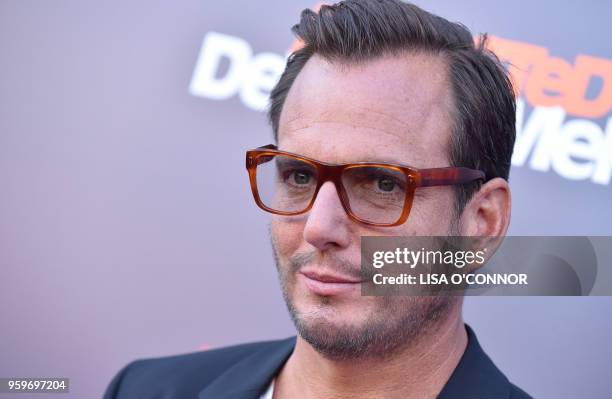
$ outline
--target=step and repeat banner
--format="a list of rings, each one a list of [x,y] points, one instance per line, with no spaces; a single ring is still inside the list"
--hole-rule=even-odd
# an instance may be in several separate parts
[[[290,31],[302,9],[317,6],[317,1],[234,1],[230,3],[199,1],[49,1],[1,0],[0,9],[0,378],[25,377],[68,378],[70,390],[64,397],[99,397],[114,374],[130,360],[187,352],[295,334],[281,296],[269,242],[268,217],[253,202],[244,163],[244,151],[274,141],[265,116],[268,95],[284,67],[287,55],[297,45]],[[510,180],[513,197],[511,236],[612,236],[612,79],[611,2],[597,0],[569,4],[552,1],[488,2],[416,1],[421,7],[491,36],[490,46],[513,72],[517,93],[517,137]],[[581,298],[573,297],[477,296],[466,298],[465,317],[490,355],[510,379],[538,398],[607,397],[612,391],[608,373],[612,365],[612,299],[608,296]]]

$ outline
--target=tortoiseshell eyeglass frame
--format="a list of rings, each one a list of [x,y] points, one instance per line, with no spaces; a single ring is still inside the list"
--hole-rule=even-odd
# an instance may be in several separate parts
[[[262,209],[273,214],[289,216],[301,214],[307,212],[312,208],[320,188],[326,181],[331,181],[335,186],[344,209],[349,217],[353,220],[366,225],[381,227],[391,227],[401,225],[407,220],[416,188],[421,187],[457,185],[469,183],[478,180],[485,180],[485,173],[481,171],[464,167],[449,167],[421,169],[399,164],[366,162],[339,164],[332,164],[319,161],[297,154],[280,150],[272,143],[246,152],[246,167],[248,171],[252,193],[256,204]],[[402,212],[398,219],[392,223],[377,223],[362,219],[353,213],[341,178],[344,170],[363,166],[381,167],[388,168],[404,173],[407,182],[405,199]],[[293,158],[309,164],[317,170],[317,185],[310,202],[303,210],[290,212],[280,211],[267,207],[261,200],[258,192],[256,171],[259,164],[269,160],[270,156],[282,155]]]

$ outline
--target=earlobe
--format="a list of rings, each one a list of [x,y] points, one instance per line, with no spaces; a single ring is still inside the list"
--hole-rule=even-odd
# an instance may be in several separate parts
[[[494,178],[484,184],[472,197],[465,207],[461,217],[461,234],[467,236],[483,236],[496,237],[505,235],[509,224],[511,211],[511,195],[508,183],[505,179],[499,178]]]

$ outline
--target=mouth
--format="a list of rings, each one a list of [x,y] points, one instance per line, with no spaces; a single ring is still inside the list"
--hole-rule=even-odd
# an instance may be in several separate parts
[[[338,274],[324,273],[318,272],[311,270],[304,270],[297,273],[311,292],[317,295],[326,296],[334,296],[348,293],[360,287],[361,280],[353,277],[343,276]]]

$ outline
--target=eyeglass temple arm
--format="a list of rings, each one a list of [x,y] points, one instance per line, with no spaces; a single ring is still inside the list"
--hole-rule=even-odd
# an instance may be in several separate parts
[[[423,169],[419,170],[421,177],[419,187],[452,185],[456,185],[468,183],[476,180],[485,179],[485,173],[481,171],[464,167],[450,167],[446,168]]]

